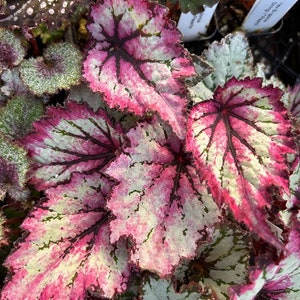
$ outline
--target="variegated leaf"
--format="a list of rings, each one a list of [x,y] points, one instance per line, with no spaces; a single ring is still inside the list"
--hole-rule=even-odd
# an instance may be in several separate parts
[[[203,80],[206,87],[213,91],[219,86],[224,86],[227,81],[233,77],[240,79],[254,75],[253,58],[249,44],[244,33],[240,32],[229,34],[219,42],[216,41],[210,44],[207,50],[205,50],[201,56],[204,61],[207,61],[215,70]]]
[[[89,51],[87,58],[84,63],[84,77],[89,83],[93,91],[101,92],[110,107],[118,107],[124,110],[126,109],[138,115],[142,115],[150,111],[158,112],[162,119],[170,123],[174,131],[180,138],[184,138],[185,132],[186,93],[182,78],[195,75],[195,70],[186,52],[180,43],[180,34],[171,21],[166,18],[166,9],[156,4],[141,0],[111,0],[98,3],[91,8],[92,23],[87,26],[95,42],[95,47]]]
[[[250,257],[250,244],[247,235],[242,231],[227,224],[226,224],[221,227],[216,229],[211,242],[203,244],[198,248],[196,258],[191,261],[183,261],[176,271],[176,276],[181,282],[185,278],[193,282],[197,282],[202,289],[212,290],[215,297],[219,300],[229,299],[228,292],[229,287],[238,283],[242,284],[247,282],[249,261]]]
[[[111,222],[111,237],[113,242],[124,236],[130,237],[133,244],[131,251],[131,260],[142,268],[157,272],[163,276],[171,273],[182,257],[192,258],[196,250],[198,240],[205,240],[208,234],[205,229],[219,221],[220,213],[206,187],[202,185],[197,171],[190,161],[188,154],[184,152],[179,139],[174,136],[168,136],[156,119],[151,124],[143,123],[128,133],[131,147],[125,149],[123,153],[110,165],[106,171],[109,175],[116,179],[119,183],[113,190],[111,197],[108,203],[108,207],[117,218]]]
[[[153,277],[149,277],[145,282],[142,288],[143,300],[157,300],[161,299],[184,300],[201,300],[202,298],[200,293],[194,292],[176,292],[172,283],[172,281],[165,279],[156,279]]]
[[[258,267],[251,270],[249,278],[250,283],[246,285],[235,287],[231,289],[231,299],[236,300],[261,299],[282,300],[280,299],[293,300],[300,299],[300,247],[299,249],[300,241],[300,214],[298,214],[298,220],[295,221],[289,237],[289,241],[285,247],[284,258],[278,263],[272,263],[264,267]]]
[[[33,124],[36,132],[26,137],[23,143],[29,151],[29,153],[34,162],[31,174],[31,182],[40,190],[48,188],[72,180],[72,175],[76,173],[89,174],[99,171],[104,168],[116,157],[118,149],[124,142],[120,126],[113,126],[104,110],[100,110],[95,113],[85,105],[69,101],[65,107],[48,107],[46,118],[40,120]]]
[[[23,239],[19,242],[15,252],[8,257],[5,264],[11,273],[2,292],[2,299],[26,300],[71,299],[86,299],[90,296],[112,298],[115,294],[125,290],[129,274],[128,259],[128,253],[125,242],[121,240],[112,245],[109,236],[109,214],[104,209],[106,195],[111,190],[112,181],[99,173],[88,175],[76,173],[71,183],[48,189],[47,193],[48,199],[38,204],[25,220],[22,226],[27,232]]]
[[[214,197],[220,205],[224,202],[228,204],[237,220],[245,223],[262,238],[280,247],[280,242],[273,232],[267,220],[268,215],[264,212],[264,207],[270,205],[271,201],[268,188],[275,186],[288,192],[288,185],[286,155],[295,151],[290,148],[290,141],[288,134],[291,125],[286,116],[286,111],[280,101],[282,90],[270,86],[262,87],[262,79],[246,79],[239,81],[234,78],[226,83],[224,88],[220,87],[216,90],[213,99],[204,101],[194,106],[189,117],[188,126],[187,149],[192,151],[200,170],[205,173],[206,179]]]

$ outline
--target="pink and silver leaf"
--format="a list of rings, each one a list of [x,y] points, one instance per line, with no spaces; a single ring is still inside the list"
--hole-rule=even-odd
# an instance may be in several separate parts
[[[284,249],[284,256],[279,263],[272,263],[263,268],[254,267],[250,270],[249,279],[249,284],[234,287],[230,288],[231,299],[236,300],[261,299],[268,299],[275,300],[279,299],[294,300],[300,298],[300,247],[299,249],[300,241],[300,214],[298,214],[298,220],[294,220],[291,231],[289,236],[289,240]]]
[[[209,239],[209,233],[205,230],[221,220],[221,214],[208,191],[206,186],[202,184],[197,171],[190,160],[189,154],[185,153],[178,137],[169,136],[156,119],[151,123],[142,123],[128,133],[131,146],[125,149],[123,153],[107,168],[106,173],[120,182],[114,187],[107,206],[116,218],[110,222],[112,242],[119,240],[122,236],[126,236],[132,241],[131,260],[140,267],[157,273],[163,276],[169,275],[182,258],[193,258],[197,247],[197,242]]]
[[[94,47],[90,50],[84,63],[84,76],[93,91],[104,93],[104,99],[110,107],[115,107],[132,112],[138,115],[143,115],[150,111],[158,112],[162,119],[170,124],[175,133],[183,140],[186,130],[185,118],[186,108],[186,91],[183,79],[195,75],[195,69],[187,53],[180,43],[181,35],[172,22],[166,18],[166,8],[144,0],[108,0],[93,5],[91,11],[92,22],[87,26],[94,41]]]
[[[268,215],[263,208],[270,206],[271,202],[268,190],[274,186],[279,188],[281,192],[289,192],[286,155],[294,152],[292,140],[288,137],[291,125],[287,117],[287,113],[280,101],[282,94],[281,90],[272,86],[262,87],[262,80],[258,78],[252,79],[247,78],[240,81],[232,77],[224,87],[220,87],[216,90],[213,98],[199,103],[192,108],[188,123],[187,149],[192,152],[198,166],[205,174],[207,182],[216,201],[221,205],[225,202],[231,209],[237,221],[243,222],[254,232],[277,247],[281,247],[280,238],[274,233],[271,225],[267,219]]]
[[[63,107],[49,107],[45,118],[34,123],[35,132],[31,134],[24,139],[23,143],[28,150],[33,162],[30,181],[37,189],[41,190],[67,182],[71,180],[74,173],[89,174],[103,170],[117,155],[118,149],[125,143],[120,125],[113,126],[105,111],[101,110],[94,112],[85,104],[80,104],[70,101]]]
[[[25,220],[21,227],[27,232],[19,242],[15,250],[7,259],[5,263],[10,272],[2,292],[2,299],[10,300],[21,300],[26,299],[30,300],[67,299],[86,299],[94,295],[104,298],[111,298],[126,289],[129,275],[128,254],[125,241],[120,240],[114,244],[110,244],[109,214],[104,208],[106,194],[110,192],[112,181],[105,176],[97,173],[87,175],[75,173],[74,180],[66,185],[48,189],[47,194],[48,198],[38,204]]]

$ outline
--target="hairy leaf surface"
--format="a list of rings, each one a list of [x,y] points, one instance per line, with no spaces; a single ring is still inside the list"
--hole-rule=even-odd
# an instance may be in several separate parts
[[[71,183],[48,189],[47,193],[48,199],[37,205],[24,222],[22,226],[29,234],[20,241],[16,250],[6,259],[6,265],[12,273],[3,291],[1,299],[21,300],[26,299],[30,300],[37,299],[85,299],[89,296],[94,295],[111,298],[118,292],[122,292],[126,288],[126,284],[129,274],[128,263],[128,255],[125,243],[121,240],[112,245],[109,238],[109,224],[108,213],[104,210],[105,198],[111,187],[112,182],[103,175],[96,173],[85,175],[77,173]]]
[[[182,78],[188,76],[195,75],[195,70],[183,47],[179,44],[180,40],[180,34],[171,21],[166,18],[166,9],[156,4],[141,0],[108,0],[92,6],[91,15],[93,21],[88,27],[95,42],[94,48],[90,50],[84,64],[84,76],[89,83],[92,90],[104,93],[104,98],[111,107],[119,107],[141,115],[149,111],[158,112],[163,120],[168,121],[180,138],[184,138],[185,130],[185,124],[186,94]]]
[[[23,61],[20,67],[20,73],[23,81],[34,94],[40,96],[46,93],[52,94],[56,93],[61,89],[67,89],[79,83],[81,76],[81,52],[74,46],[70,43],[62,42],[63,43],[52,44],[45,50],[42,57],[34,58],[32,57]]]
[[[7,136],[15,139],[19,139],[29,133],[32,128],[32,124],[35,120],[40,118],[44,112],[44,108],[42,102],[36,99],[31,98],[23,96],[19,96],[11,99],[8,102],[5,107],[0,107],[0,130]]]
[[[34,125],[36,132],[28,136],[24,141],[24,143],[34,161],[33,169],[31,173],[31,182],[39,189],[45,189],[67,181],[70,181],[74,173],[90,174],[105,168],[108,163],[115,158],[118,149],[124,141],[121,128],[118,126],[113,126],[104,110],[100,110],[95,113],[85,105],[69,101],[65,107],[49,107],[47,111],[47,117],[38,121]]]
[[[25,48],[22,44],[21,40],[11,31],[5,28],[0,27],[0,74],[6,69],[18,65],[22,60],[25,55]]]
[[[26,151],[21,147],[19,145],[15,144],[0,134],[0,200],[3,200],[7,192],[11,191],[16,193],[19,192],[21,197],[22,192],[24,189],[26,181],[26,177],[29,167],[29,163],[26,155]]]
[[[116,241],[122,236],[130,237],[134,245],[131,252],[131,259],[142,268],[157,272],[161,275],[169,275],[182,257],[190,258],[194,256],[198,240],[207,238],[206,228],[219,221],[219,211],[211,196],[208,192],[206,186],[202,185],[196,169],[191,163],[188,156],[183,150],[177,137],[167,136],[161,126],[154,121],[153,124],[143,123],[128,133],[131,145],[110,165],[106,172],[120,182],[113,190],[108,206],[116,217],[111,223],[111,235],[112,241]]]
[[[188,126],[187,149],[192,151],[200,169],[205,171],[207,182],[210,187],[215,199],[221,204],[225,201],[233,212],[236,219],[245,222],[256,234],[279,247],[279,242],[272,232],[266,219],[267,215],[262,208],[272,203],[267,189],[273,185],[288,192],[288,182],[286,173],[286,154],[294,151],[287,146],[291,140],[287,137],[290,125],[286,118],[286,111],[279,101],[282,95],[282,91],[271,86],[261,88],[261,79],[247,79],[239,81],[233,78],[223,88],[219,87],[214,94],[214,98],[197,104],[193,107],[189,119]]]

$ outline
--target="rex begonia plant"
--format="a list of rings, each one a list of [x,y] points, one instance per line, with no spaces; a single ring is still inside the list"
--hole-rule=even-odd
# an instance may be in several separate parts
[[[83,14],[80,22],[87,22],[85,37],[87,43],[65,40],[40,46],[27,37],[30,31],[23,29],[25,43],[11,50],[20,58],[12,63],[2,61],[0,100],[0,198],[2,202],[0,216],[0,251],[9,245],[13,248],[2,264],[7,269],[0,300],[97,299],[189,299],[300,299],[300,287],[299,138],[299,87],[285,88],[275,77],[267,81],[261,74],[261,69],[254,64],[247,38],[240,32],[226,36],[222,41],[213,43],[199,56],[191,54],[180,42],[181,36],[163,6],[144,0],[128,0],[72,1],[35,1],[30,0],[21,7],[19,1],[12,15],[0,20],[4,24],[15,17],[16,22],[12,28],[19,25],[19,18],[32,13],[35,22],[44,21],[55,26],[52,10],[60,10],[60,17],[66,8],[78,4],[90,8],[87,16]],[[6,208],[15,206],[31,208],[21,226],[23,234],[15,243],[7,236],[12,232]],[[5,34],[0,43],[0,50],[12,46],[6,41],[15,39],[15,31],[1,28]],[[38,45],[38,53],[29,50]]]

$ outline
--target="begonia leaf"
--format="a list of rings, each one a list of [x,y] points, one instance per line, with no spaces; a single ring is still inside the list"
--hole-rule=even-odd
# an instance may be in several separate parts
[[[70,99],[71,101],[75,101],[79,103],[87,103],[90,108],[95,112],[100,108],[105,109],[105,103],[103,102],[102,95],[94,92],[84,84],[80,84],[75,86],[70,89],[69,94],[67,100]]]
[[[69,43],[64,42],[56,44],[52,44],[43,52],[43,57],[25,59],[20,66],[20,73],[23,81],[34,94],[39,96],[45,93],[52,94],[56,93],[61,89],[67,89],[79,83],[81,75],[81,53],[76,47]]]
[[[47,27],[56,27],[60,26],[64,23],[68,23],[79,5],[83,5],[87,3],[87,0],[44,0],[46,1],[38,0],[5,0],[4,12],[0,18],[0,24],[11,27],[18,26],[36,26],[41,23],[47,24]]]
[[[21,63],[25,55],[25,48],[22,44],[21,40],[11,31],[5,28],[0,27],[0,74],[6,69],[11,68]]]
[[[295,118],[296,123],[299,127],[300,125],[300,84],[297,84],[297,85],[289,90],[289,98],[288,109],[290,112],[293,118]]]
[[[292,174],[289,177],[289,183],[291,194],[292,195],[287,195],[287,208],[299,207],[300,209],[300,164],[299,155],[298,157],[298,162],[297,162]]]
[[[261,299],[281,299],[292,300],[299,299],[300,295],[300,247],[299,249],[300,241],[300,217],[294,224],[290,234],[289,239],[284,252],[285,257],[277,264],[273,263],[261,268],[259,267],[250,269],[249,282],[251,283],[231,288],[231,299],[236,300]]]
[[[48,199],[38,204],[29,215],[22,224],[22,228],[27,231],[26,235],[18,244],[17,248],[7,259],[5,264],[11,272],[2,291],[2,299],[27,300],[44,299],[85,299],[94,296],[110,298],[126,289],[126,284],[129,275],[128,258],[128,253],[125,242],[121,240],[112,245],[109,238],[109,214],[104,209],[105,199],[111,188],[112,181],[105,176],[96,172],[88,175],[76,173],[72,182],[53,188],[48,188],[47,193]]]
[[[241,32],[236,32],[238,33],[229,34],[219,42],[214,42],[210,44],[207,50],[202,53],[201,57],[211,65],[215,70],[203,80],[205,86],[214,91],[219,85],[223,87],[229,79],[233,77],[240,79],[253,75],[254,75],[253,58],[249,44],[245,35]]]
[[[209,75],[214,71],[214,69],[209,63],[199,56],[191,54],[191,58],[193,63],[194,64],[197,75],[185,79],[185,83],[189,86],[191,87],[195,85],[201,81]]]
[[[15,144],[4,137],[0,133],[0,200],[4,199],[7,192],[11,189],[17,189],[21,191],[25,187],[26,179],[27,172],[29,168],[29,164],[27,158],[26,151],[18,145]]]
[[[95,47],[90,50],[84,63],[84,77],[89,83],[92,90],[104,93],[104,100],[112,107],[118,107],[123,110],[127,110],[141,116],[149,111],[158,112],[161,118],[169,123],[174,131],[180,138],[184,138],[185,130],[186,91],[182,78],[195,75],[194,67],[187,54],[180,42],[181,35],[172,22],[166,18],[166,8],[143,0],[107,0],[92,6],[91,12],[92,22],[87,26],[95,43]]]
[[[207,182],[216,201],[221,205],[224,201],[228,204],[237,220],[245,223],[262,238],[280,247],[280,243],[273,233],[268,222],[264,207],[270,205],[271,201],[268,188],[275,186],[284,191],[288,192],[288,187],[286,155],[295,151],[290,148],[290,140],[287,136],[291,126],[286,117],[287,113],[280,101],[282,94],[281,90],[272,86],[262,87],[262,80],[258,78],[254,79],[247,78],[240,81],[233,78],[224,86],[217,89],[212,99],[196,104],[191,111],[188,123],[187,149],[192,152],[200,169],[205,173]]]
[[[142,268],[156,272],[162,276],[170,274],[181,258],[190,258],[194,256],[198,240],[205,240],[208,234],[205,229],[220,221],[220,213],[217,207],[208,191],[206,186],[202,185],[197,171],[189,159],[188,155],[183,150],[179,139],[166,133],[158,122],[154,120],[152,124],[142,123],[127,134],[130,140],[130,147],[125,149],[123,153],[107,168],[106,173],[116,179],[119,183],[113,190],[107,206],[117,218],[111,221],[111,241],[116,241],[122,236],[126,236],[132,239],[131,260]]]
[[[121,128],[117,124],[114,128],[105,111],[101,110],[94,112],[86,105],[68,101],[65,107],[49,107],[45,118],[34,123],[35,132],[31,134],[24,139],[24,145],[29,150],[29,154],[34,161],[33,167],[31,173],[31,183],[35,184],[37,189],[42,190],[71,180],[74,173],[90,174],[105,168],[108,163],[116,157],[118,149],[124,141]]]
[[[202,299],[201,294],[194,292],[184,292],[180,293],[175,291],[174,287],[171,280],[163,279],[156,279],[153,277],[151,277],[146,279],[145,282],[142,288],[143,292],[143,300],[157,300],[161,299],[184,300],[198,300]]]
[[[195,259],[191,261],[183,261],[176,271],[176,278],[180,280],[187,278],[191,281],[197,282],[202,289],[212,290],[218,300],[228,299],[228,290],[229,286],[246,283],[247,282],[250,253],[250,245],[247,237],[245,233],[227,224],[221,227],[216,229],[211,242],[202,244],[198,249]]]
[[[240,79],[250,76],[253,77],[261,77],[264,73],[262,72],[258,74],[254,67],[254,63],[251,49],[245,35],[241,32],[229,34],[219,42],[215,41],[209,45],[208,49],[203,51],[202,55],[199,57],[210,66],[211,73],[193,86],[189,87],[189,92],[194,103],[197,103],[211,98],[217,86],[224,86],[229,79],[233,77]],[[196,76],[193,81],[197,80]]]
[[[19,96],[9,100],[5,107],[0,107],[0,129],[5,135],[15,139],[18,139],[26,135],[31,130],[33,121],[39,119],[42,115],[44,111],[42,102],[36,99],[30,98],[23,96]]]
[[[13,69],[8,69],[3,72],[1,76],[2,85],[0,89],[1,92],[0,97],[0,101],[3,101],[10,98],[21,95],[23,96],[30,93],[28,89],[24,84],[20,77],[19,69],[17,68],[11,68]]]

